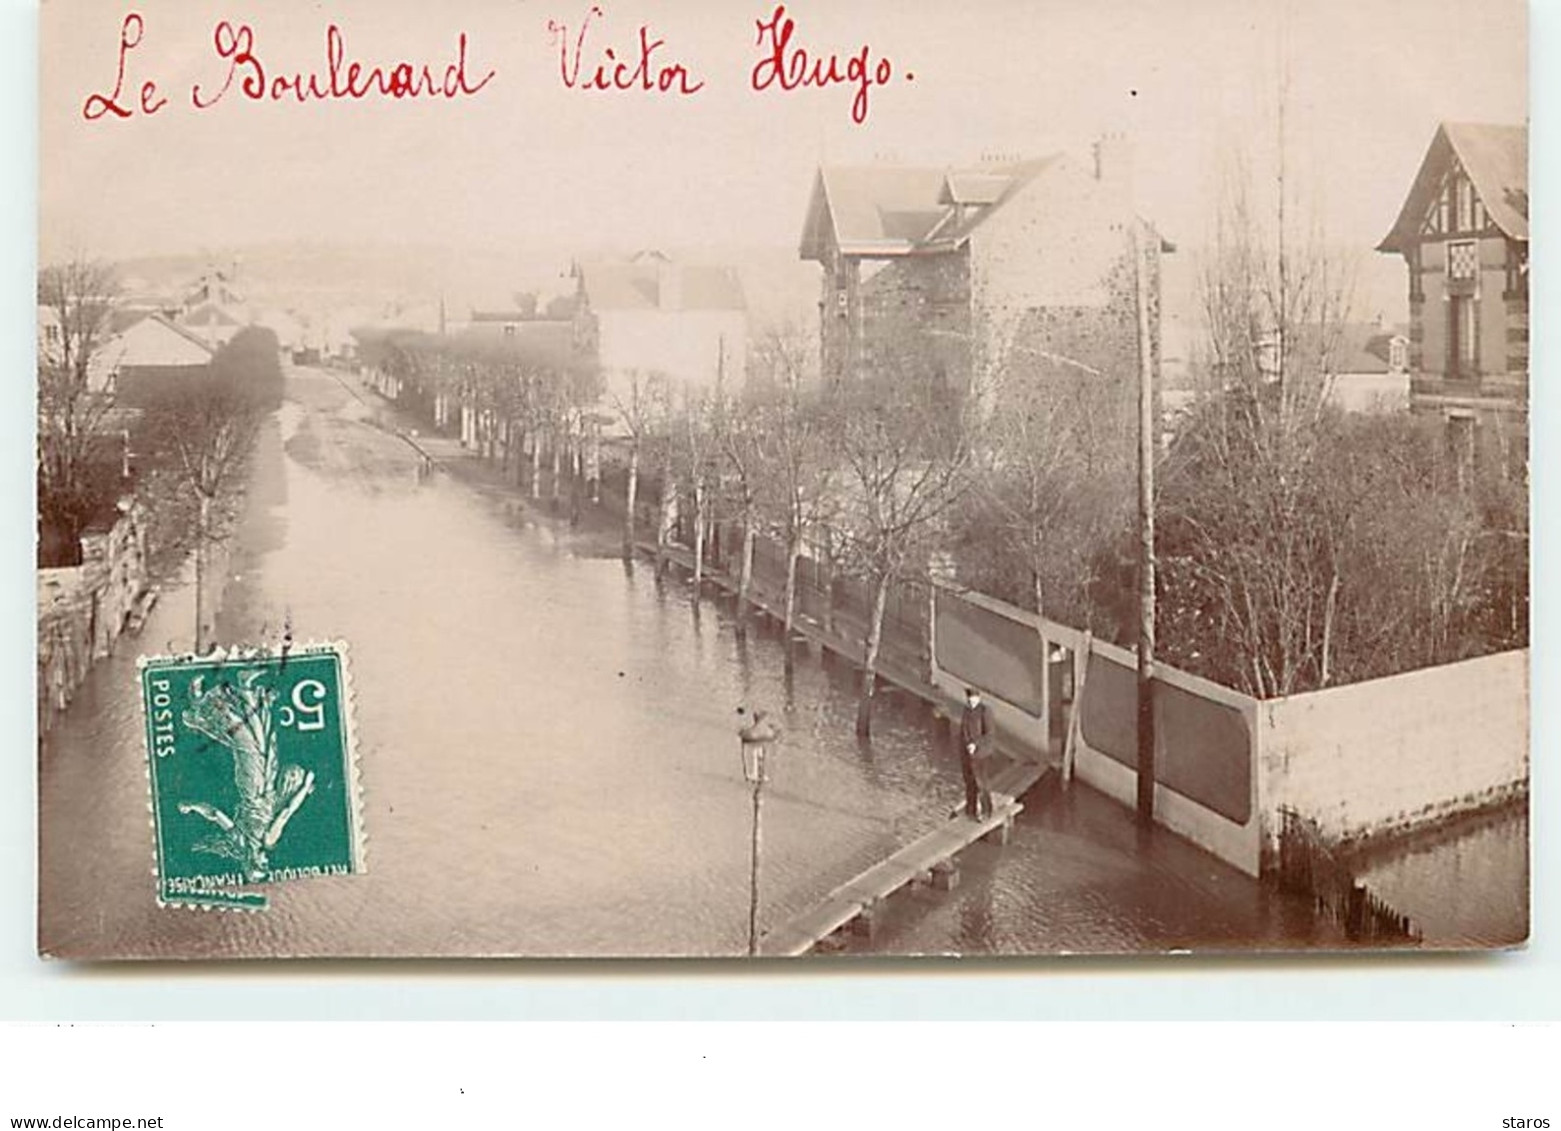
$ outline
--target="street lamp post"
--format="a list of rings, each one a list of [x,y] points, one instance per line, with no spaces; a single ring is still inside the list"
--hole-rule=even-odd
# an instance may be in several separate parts
[[[767,756],[770,746],[780,738],[780,729],[768,720],[764,710],[755,710],[751,723],[739,730],[744,780],[752,787],[752,815],[748,955],[752,957],[758,954],[758,927],[759,877],[761,853],[761,821],[763,785],[767,779]]]

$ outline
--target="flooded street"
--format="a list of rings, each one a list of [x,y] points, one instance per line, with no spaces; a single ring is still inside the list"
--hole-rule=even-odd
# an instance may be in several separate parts
[[[480,491],[442,472],[422,477],[418,452],[376,422],[377,410],[327,371],[292,369],[285,404],[261,429],[244,516],[234,538],[218,638],[225,643],[345,640],[351,649],[368,871],[364,876],[314,878],[270,886],[271,909],[261,914],[159,909],[154,902],[153,850],[135,655],[189,648],[194,597],[188,584],[168,587],[143,632],[97,666],[41,750],[40,947],[51,955],[132,957],[598,955],[740,955],[746,948],[750,813],[736,739],[740,705],[771,708],[787,731],[766,792],[760,927],[776,924],[943,819],[962,794],[958,765],[918,701],[884,694],[870,747],[854,739],[855,690],[849,673],[800,654],[789,676],[777,640],[757,631],[737,640],[724,602],[691,603],[687,588],[533,517],[514,495]],[[1033,796],[1008,849],[977,845],[963,858],[964,882],[950,894],[921,889],[901,899],[868,949],[885,953],[1058,953],[1302,947],[1337,941],[1300,907],[1162,830],[1140,835],[1128,811],[1082,786],[1060,796],[1050,784]],[[1493,876],[1526,844],[1526,832],[1500,841]],[[1419,884],[1413,860],[1383,870]]]
[[[369,874],[273,886],[271,910],[257,915],[157,909],[153,900],[152,851],[135,653],[187,648],[193,622],[188,589],[166,593],[143,633],[97,667],[42,751],[41,944],[50,953],[136,956],[282,954],[738,954],[746,948],[750,808],[737,750],[738,705],[763,705],[781,713],[788,737],[766,794],[762,923],[793,913],[935,819],[960,790],[957,765],[940,750],[922,708],[887,697],[871,749],[857,747],[850,681],[804,659],[788,685],[778,644],[756,636],[741,645],[714,601],[694,608],[681,584],[656,585],[651,570],[579,555],[547,525],[530,525],[509,502],[487,498],[441,474],[419,482],[415,451],[365,420],[368,411],[326,372],[293,370],[284,407],[264,426],[218,634],[222,642],[276,642],[289,625],[295,641],[343,639],[351,648]]]

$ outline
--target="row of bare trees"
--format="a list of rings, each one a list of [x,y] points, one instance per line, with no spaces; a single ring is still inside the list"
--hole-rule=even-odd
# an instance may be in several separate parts
[[[361,359],[389,383],[397,398],[429,416],[436,427],[458,429],[463,440],[483,458],[494,461],[516,485],[529,482],[532,498],[541,497],[544,466],[551,472],[553,499],[557,501],[566,472],[578,479],[593,467],[591,446],[597,434],[600,387],[598,371],[575,354],[569,342],[547,339],[435,334],[410,330],[368,328],[354,331]]]
[[[281,377],[276,337],[270,331],[247,327],[220,349],[206,366],[146,373],[135,389],[120,388],[106,349],[112,338],[121,289],[112,264],[80,256],[40,269],[37,284],[39,319],[37,366],[38,394],[37,489],[40,566],[68,566],[80,563],[82,535],[94,521],[117,519],[117,506],[128,494],[138,496],[151,512],[151,553],[155,562],[194,551],[196,568],[196,646],[204,648],[211,628],[211,588],[205,579],[207,555],[227,528],[243,467],[261,418],[280,401]]]
[[[634,549],[645,483],[655,484],[654,535],[658,568],[665,568],[680,526],[690,552],[696,594],[707,578],[717,516],[741,533],[735,572],[740,611],[752,607],[756,542],[762,535],[785,547],[786,570],[780,614],[789,637],[799,612],[798,568],[810,543],[823,549],[830,568],[860,579],[871,596],[863,636],[864,693],[859,728],[869,731],[888,600],[895,587],[924,580],[929,556],[943,544],[944,520],[969,486],[975,465],[972,429],[966,426],[961,403],[932,381],[904,380],[864,381],[825,396],[811,376],[817,353],[807,334],[791,327],[772,331],[756,341],[741,388],[718,378],[710,388],[683,384],[660,372],[628,372],[606,381],[565,346],[550,350],[520,339],[484,339],[405,332],[358,332],[364,361],[392,380],[399,398],[422,406],[437,426],[454,427],[484,456],[514,463],[517,485],[528,477],[533,497],[542,490],[544,452],[550,458],[552,490],[581,471],[581,450],[605,432],[624,470],[623,539],[626,554]]]
[[[696,593],[706,577],[715,515],[742,533],[734,572],[741,610],[751,603],[756,540],[763,535],[786,548],[782,618],[789,637],[798,614],[798,565],[810,549],[827,570],[857,578],[867,593],[860,731],[869,732],[888,601],[895,589],[923,584],[932,561],[951,558],[962,581],[1128,645],[1136,622],[1134,328],[1098,325],[1072,342],[1045,325],[998,345],[989,388],[949,388],[910,328],[879,343],[875,362],[838,387],[821,388],[814,375],[816,344],[797,328],[770,331],[754,343],[743,386],[686,387],[657,372],[622,374],[607,386],[558,357],[479,357],[457,346],[401,342],[397,365],[432,388],[457,389],[482,417],[552,438],[530,444],[535,492],[541,450],[577,460],[583,423],[605,408],[625,472],[624,545],[632,549],[645,483],[656,488],[654,545],[663,566],[678,525],[691,550]],[[1167,662],[1268,698],[1527,643],[1527,474],[1520,461],[1450,453],[1440,424],[1409,416],[1348,416],[1328,396],[1350,306],[1348,280],[1317,241],[1272,242],[1244,197],[1224,201],[1199,288],[1204,326],[1196,401],[1156,438],[1159,651]],[[1115,354],[1088,334],[1122,340]]]

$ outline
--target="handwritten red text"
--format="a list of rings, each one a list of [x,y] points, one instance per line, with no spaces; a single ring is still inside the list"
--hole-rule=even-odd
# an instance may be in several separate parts
[[[135,111],[121,104],[127,55],[141,43],[145,32],[144,20],[138,13],[132,12],[126,15],[121,25],[115,84],[111,95],[93,94],[87,98],[83,107],[83,116],[88,120],[96,120],[107,114],[123,119],[131,117]],[[139,102],[141,111],[149,116],[166,106],[167,99],[158,97],[155,82],[146,81],[141,84]]]
[[[370,66],[347,58],[342,30],[333,23],[327,28],[324,71],[269,73],[255,52],[255,37],[251,26],[221,21],[214,30],[214,51],[228,64],[221,87],[208,95],[198,83],[192,89],[192,103],[199,109],[209,108],[223,98],[238,78],[241,92],[251,100],[293,101],[360,100],[373,95],[399,100],[413,98],[442,98],[449,100],[476,95],[497,73],[491,69],[474,84],[467,75],[468,37],[462,32],[457,39],[456,58],[446,65],[406,62]]]
[[[559,48],[560,79],[566,87],[592,91],[637,91],[691,95],[704,88],[704,80],[693,78],[685,65],[675,61],[661,63],[654,58],[656,52],[665,46],[665,39],[652,39],[650,29],[642,24],[638,31],[638,49],[631,62],[620,57],[613,47],[603,47],[596,67],[582,79],[581,74],[587,36],[593,20],[603,18],[603,10],[594,4],[585,13],[571,42],[567,25],[549,19],[548,28]]]
[[[848,83],[856,88],[851,108],[852,121],[859,125],[865,123],[869,110],[869,93],[872,86],[884,86],[893,77],[893,65],[886,56],[873,62],[869,46],[865,45],[843,61],[839,55],[813,56],[803,47],[791,45],[797,23],[787,15],[784,5],[778,5],[769,20],[757,21],[757,44],[765,54],[753,68],[750,78],[752,90],[763,91],[774,85],[785,91],[811,86],[821,88]]]

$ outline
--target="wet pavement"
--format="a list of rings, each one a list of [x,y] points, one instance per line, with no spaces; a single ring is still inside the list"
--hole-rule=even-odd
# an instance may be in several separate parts
[[[871,940],[854,941],[848,949],[863,954],[1052,954],[1159,953],[1188,950],[1206,953],[1260,949],[1304,949],[1342,944],[1342,936],[1331,925],[1315,921],[1307,905],[1269,889],[1164,829],[1139,830],[1126,808],[1083,784],[1062,790],[1054,774],[1030,794],[1007,847],[977,843],[960,857],[960,884],[950,893],[917,887],[892,904]]]

